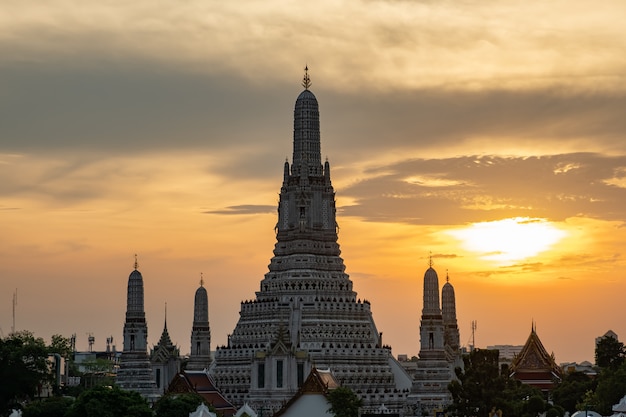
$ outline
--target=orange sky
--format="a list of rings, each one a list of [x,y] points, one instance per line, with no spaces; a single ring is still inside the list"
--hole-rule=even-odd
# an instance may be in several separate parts
[[[371,300],[376,325],[395,354],[417,355],[423,276],[431,253],[442,286],[447,272],[455,288],[462,343],[470,342],[470,321],[477,320],[476,346],[525,343],[533,320],[546,349],[555,353],[557,362],[593,360],[594,339],[610,329],[626,338],[626,326],[618,308],[626,286],[624,273],[626,181],[625,96],[626,6],[623,2],[555,1],[549,4],[521,5],[514,1],[420,2],[321,2],[303,12],[300,4],[281,1],[223,3],[201,2],[83,2],[78,6],[59,0],[43,4],[6,3],[1,10],[0,63],[0,328],[5,335],[12,329],[12,294],[18,290],[16,326],[48,339],[53,334],[77,334],[79,349],[86,349],[88,332],[95,335],[98,350],[110,335],[121,347],[127,282],[137,252],[144,280],[150,344],[158,342],[167,302],[169,333],[185,354],[189,349],[194,293],[203,272],[208,290],[213,346],[225,343],[237,320],[240,301],[253,298],[272,255],[277,200],[285,157],[291,158],[293,105],[301,87],[302,67],[307,63],[320,106],[323,156],[329,158],[337,199],[342,255],[359,297]]]

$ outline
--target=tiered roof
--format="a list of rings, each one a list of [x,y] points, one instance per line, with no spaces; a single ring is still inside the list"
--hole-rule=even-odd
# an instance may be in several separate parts
[[[536,332],[535,324],[533,323],[530,334],[524,346],[519,354],[514,358],[510,368],[510,376],[514,377],[522,382],[536,387],[542,390],[550,390],[554,385],[554,380],[561,380],[561,369],[556,363],[554,355],[549,354],[543,345]]]

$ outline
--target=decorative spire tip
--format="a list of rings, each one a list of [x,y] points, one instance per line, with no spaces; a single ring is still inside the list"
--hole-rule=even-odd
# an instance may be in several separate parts
[[[201,274],[200,286],[203,287],[204,281],[203,277],[203,273],[201,271],[200,276]]]
[[[309,78],[308,71],[308,66],[309,65],[305,66],[305,76],[304,74],[302,85],[305,89],[306,90],[308,90],[311,85],[310,76]]]
[[[135,256],[134,269],[137,270],[138,268],[138,263],[137,254],[133,255]]]

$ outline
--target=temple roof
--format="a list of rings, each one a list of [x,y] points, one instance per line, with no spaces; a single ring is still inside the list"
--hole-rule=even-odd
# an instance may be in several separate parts
[[[213,381],[205,371],[197,371],[185,370],[176,375],[168,387],[167,393],[196,393],[203,397],[206,401],[214,407],[219,414],[225,417],[234,415],[237,411],[233,405],[226,399],[215,385]]]
[[[326,397],[329,391],[340,387],[340,385],[335,378],[330,370],[318,370],[317,368],[313,367],[307,378],[297,392],[273,417],[278,417],[286,412],[292,404],[296,402],[300,397],[306,394],[319,394]]]
[[[536,332],[534,323],[530,334],[524,346],[518,355],[514,358],[510,367],[511,375],[521,372],[529,372],[546,371],[560,377],[561,372],[560,368],[556,363],[553,355],[548,354]]]

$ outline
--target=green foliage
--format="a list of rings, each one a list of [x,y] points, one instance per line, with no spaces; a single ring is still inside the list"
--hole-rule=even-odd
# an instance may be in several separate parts
[[[70,339],[57,334],[52,336],[51,341],[49,348],[50,353],[58,353],[62,357],[67,360],[71,358],[72,354],[71,343]]]
[[[73,399],[65,397],[51,397],[42,400],[32,402],[25,407],[23,411],[22,417],[64,417],[66,412],[71,406],[73,402]]]
[[[328,410],[329,413],[333,413],[337,417],[358,417],[359,413],[359,409],[362,405],[362,401],[350,388],[344,387],[339,387],[330,391],[327,396],[327,400],[331,406]]]
[[[200,395],[193,393],[186,393],[182,394],[168,394],[160,398],[153,407],[156,417],[171,417],[188,416],[191,412],[195,411],[200,404],[204,402],[204,400]],[[209,410],[214,411],[214,407],[208,404]]]
[[[593,410],[603,415],[611,415],[613,405],[618,403],[626,392],[626,364],[622,363],[620,367],[614,370],[610,368],[603,369],[598,379],[597,386],[595,393],[588,403],[593,405]]]
[[[20,331],[12,334],[5,338],[0,340],[0,382],[0,415],[7,415],[13,407],[17,407],[19,403],[34,398],[40,387],[44,384],[52,381],[52,377],[49,371],[47,359],[48,355],[48,350],[42,338],[36,338],[29,331]]]
[[[464,363],[464,372],[457,368],[457,376],[460,381],[452,381],[449,388],[453,398],[453,403],[448,409],[453,415],[470,416],[488,416],[491,410],[501,410],[503,416],[521,416],[529,413],[529,400],[536,396],[540,396],[540,392],[535,388],[523,384],[519,381],[508,377],[508,373],[500,374],[498,363],[499,352],[495,350],[477,349],[463,357]],[[532,402],[534,407],[539,408],[539,403]]]
[[[603,338],[596,344],[595,357],[596,365],[602,368],[609,368],[614,370],[620,367],[624,363],[625,355],[625,351],[624,344],[613,338],[608,336]]]
[[[111,387],[98,386],[93,388],[86,390],[78,397],[72,406],[68,411],[65,417],[153,417],[152,412],[145,399],[143,399],[139,393],[131,391],[124,391],[115,386]]]
[[[566,375],[560,383],[552,390],[551,394],[554,404],[559,406],[571,414],[575,412],[578,409],[576,405],[582,401],[586,393],[591,390],[595,390],[595,381],[585,374],[581,372],[573,372]]]

